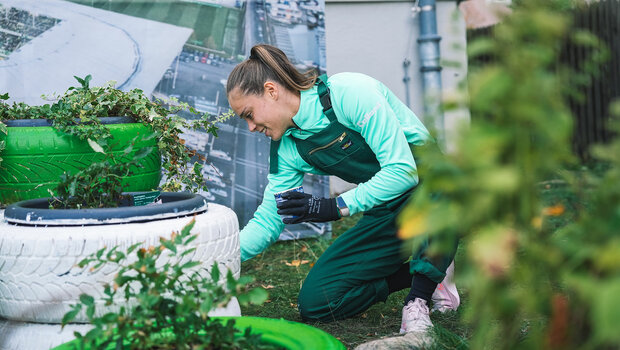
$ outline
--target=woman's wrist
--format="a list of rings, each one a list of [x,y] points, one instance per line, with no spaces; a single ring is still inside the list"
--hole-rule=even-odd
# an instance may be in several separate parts
[[[344,217],[349,216],[349,209],[344,200],[341,196],[339,196],[336,198],[336,202],[338,209],[338,211],[341,217]]]

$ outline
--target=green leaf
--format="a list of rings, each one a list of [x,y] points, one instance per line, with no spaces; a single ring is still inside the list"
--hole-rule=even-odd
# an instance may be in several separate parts
[[[198,238],[198,235],[196,234],[192,235],[191,235],[182,243],[185,245],[187,245],[192,242]]]
[[[9,94],[7,93],[3,93],[5,94],[0,95],[0,100],[8,100],[9,98]]]
[[[8,130],[6,125],[0,121],[0,132],[4,133],[5,135],[8,134]]]
[[[82,305],[80,304],[76,304],[78,305],[73,305],[71,310],[64,315],[61,321],[63,327],[67,324],[74,320],[77,315],[81,310],[82,309]]]
[[[246,275],[242,276],[236,282],[241,285],[246,285],[254,281],[255,279],[254,277]]]
[[[138,243],[136,243],[130,246],[127,250],[127,255],[131,254],[136,249],[141,245],[143,244],[140,242]]]
[[[194,248],[191,248],[184,251],[183,252],[180,256],[183,257],[190,254],[194,253],[196,250],[195,246]],[[186,243],[183,244],[186,245]]]
[[[89,305],[86,310],[86,315],[89,320],[92,319],[95,313],[95,308],[94,303],[93,305]]]
[[[193,168],[194,174],[199,175],[203,174],[202,173],[202,171],[203,165],[201,163],[195,163]]]
[[[194,227],[195,223],[195,219],[193,217],[192,219],[189,223],[184,226],[181,232],[181,236],[185,237],[186,236],[190,233],[191,229]]]
[[[111,313],[107,313],[101,317],[101,320],[105,323],[110,323],[114,322],[118,319],[118,315],[114,313],[110,312]]]
[[[210,274],[211,276],[211,280],[215,283],[217,283],[219,281],[220,277],[220,271],[217,262],[214,262],[211,268]]]
[[[97,259],[100,259],[105,251],[107,249],[104,247],[97,251],[95,255]]]
[[[164,238],[160,239],[160,243],[166,248],[170,250],[175,253],[177,253],[177,250],[176,246],[173,241],[164,239],[162,239]]]
[[[620,279],[617,278],[603,283],[597,283],[595,296],[592,300],[593,306],[592,319],[594,336],[602,343],[615,343],[620,342],[620,333],[618,333],[618,324],[620,321],[620,304],[616,302],[620,291]]]
[[[79,298],[80,302],[87,306],[91,306],[94,305],[94,299],[92,296],[85,294],[81,294]]]
[[[199,310],[201,313],[206,314],[213,309],[213,300],[211,296],[209,295],[205,295],[205,297],[203,300],[200,304]]]
[[[81,268],[85,267],[86,265],[90,263],[91,259],[87,258],[85,258],[79,262],[78,265]]]
[[[184,264],[179,268],[184,269],[190,269],[196,266],[202,265],[201,264],[201,263],[197,261],[190,261]]]
[[[73,77],[81,84],[84,84],[84,80],[83,79],[76,76]]]
[[[495,46],[492,39],[485,39],[479,38],[467,44],[467,53],[470,58],[474,58],[478,56],[490,54],[494,50]]]
[[[244,305],[251,304],[259,305],[263,304],[266,299],[267,301],[268,295],[266,290],[262,288],[255,288],[238,296],[238,300],[240,304]]]

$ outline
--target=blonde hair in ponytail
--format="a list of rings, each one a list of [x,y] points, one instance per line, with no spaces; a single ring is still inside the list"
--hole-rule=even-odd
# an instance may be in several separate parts
[[[244,95],[259,95],[263,93],[264,89],[264,83],[267,81],[273,81],[283,86],[288,90],[295,92],[306,90],[312,88],[317,78],[317,74],[312,70],[302,73],[297,70],[288,59],[286,55],[279,48],[266,44],[260,44],[252,47],[249,58],[235,67],[229,76],[227,83],[226,90],[228,95],[234,89],[238,87]]]

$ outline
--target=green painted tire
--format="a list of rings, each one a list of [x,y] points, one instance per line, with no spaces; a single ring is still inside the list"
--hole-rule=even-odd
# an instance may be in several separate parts
[[[253,333],[261,333],[264,344],[274,345],[289,350],[309,350],[313,349],[330,350],[345,350],[346,348],[340,341],[331,335],[324,331],[305,324],[290,321],[282,319],[277,319],[257,317],[216,317],[222,320],[234,319],[236,328],[242,331],[249,327],[251,327]],[[78,340],[74,340],[56,347],[51,350],[74,350],[79,348]],[[111,350],[115,349],[115,344],[111,344],[109,348]]]
[[[7,135],[0,133],[0,141],[5,141],[5,147],[0,156],[3,160],[0,164],[0,203],[9,204],[18,201],[50,196],[48,190],[56,187],[64,171],[74,173],[86,167],[92,163],[103,160],[103,155],[93,151],[87,142],[58,131],[49,126],[24,127],[20,126],[9,126]],[[125,191],[147,191],[157,188],[160,180],[161,160],[155,138],[147,141],[139,141],[134,147],[134,152],[145,146],[154,146],[153,152],[141,160],[142,168],[136,168],[133,175],[124,179]],[[138,134],[147,134],[152,132],[148,127],[140,123],[108,124],[113,137],[114,146],[112,150],[115,154],[121,155],[125,146]]]
[[[288,350],[307,350],[311,349],[334,350],[347,349],[340,341],[330,334],[317,328],[301,323],[280,319],[276,319],[257,317],[220,317],[220,319],[235,319],[235,328],[242,330],[251,327],[253,332],[262,334],[262,339],[265,343],[282,347]]]

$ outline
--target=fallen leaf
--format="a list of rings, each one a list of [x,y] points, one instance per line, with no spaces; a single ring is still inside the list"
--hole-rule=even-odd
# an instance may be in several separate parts
[[[294,308],[297,308],[297,304],[293,303],[290,303],[290,306]]]
[[[265,289],[271,289],[276,288],[272,285],[265,285],[261,284],[261,287]]]
[[[301,249],[302,252],[307,252],[308,248],[305,246],[304,245]]]
[[[563,205],[559,204],[553,206],[544,208],[543,211],[543,215],[550,216],[560,216],[564,213],[565,209]]]
[[[267,303],[271,303],[271,300],[269,299],[267,299],[263,302]]]
[[[285,265],[289,266],[293,266],[297,267],[301,265],[309,263],[309,260],[303,260],[295,259],[297,260],[293,260],[290,262],[284,261]]]

